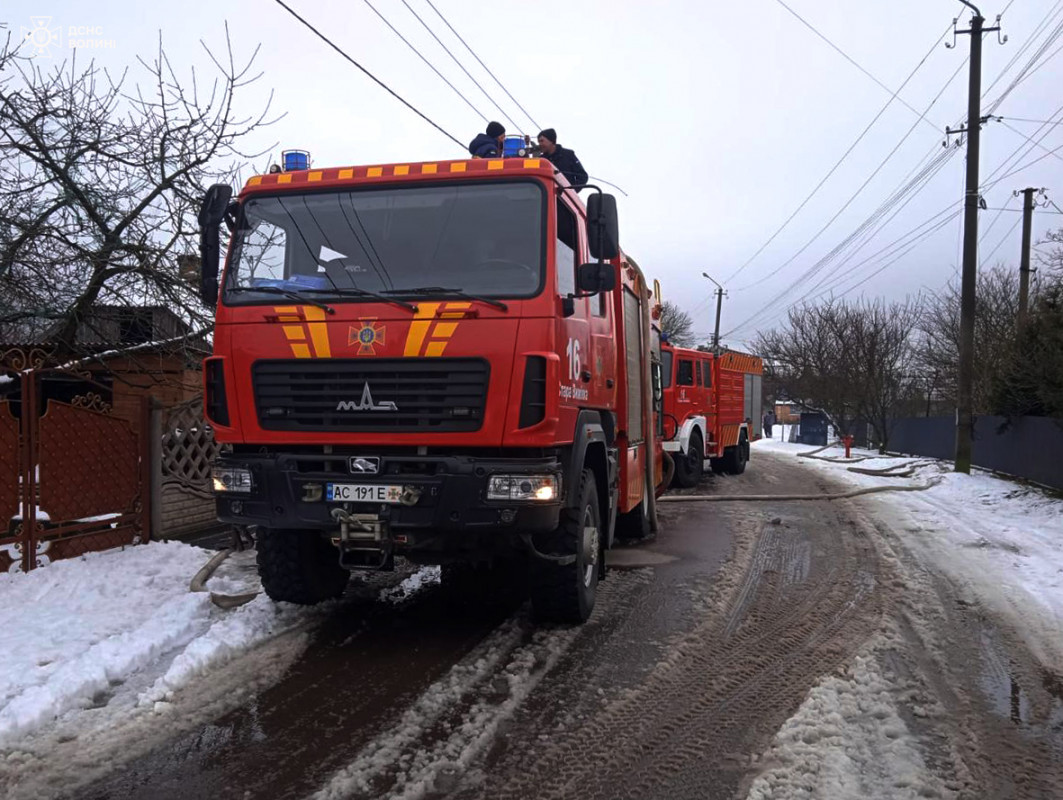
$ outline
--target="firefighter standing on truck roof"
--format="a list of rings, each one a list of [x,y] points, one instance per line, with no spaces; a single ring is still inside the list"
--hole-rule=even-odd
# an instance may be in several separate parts
[[[495,120],[487,125],[486,132],[479,134],[473,139],[468,148],[471,155],[475,158],[495,158],[501,156],[503,149],[503,142],[505,134],[505,129],[503,125]]]
[[[573,187],[582,187],[588,183],[588,174],[574,152],[557,144],[557,135],[555,130],[550,127],[541,131],[538,135],[538,143],[543,154],[566,178]]]

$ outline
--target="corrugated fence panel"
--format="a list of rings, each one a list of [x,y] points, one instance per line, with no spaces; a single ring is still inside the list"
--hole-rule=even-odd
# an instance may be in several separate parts
[[[1008,421],[1005,417],[983,416],[976,419],[973,449],[973,462],[976,466],[1024,478],[1063,490],[1063,420],[1040,417],[1021,417]],[[954,458],[955,418],[941,417],[900,419],[896,421],[890,435],[890,451],[944,459]]]

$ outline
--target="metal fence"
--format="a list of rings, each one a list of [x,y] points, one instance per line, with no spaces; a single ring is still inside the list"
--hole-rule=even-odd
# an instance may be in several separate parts
[[[995,416],[981,416],[976,419],[973,448],[973,462],[976,466],[1023,478],[1058,489],[1063,489],[1063,420],[1041,417],[1023,417],[1011,419]],[[894,452],[952,460],[955,450],[955,417],[949,416],[899,419],[895,422],[890,435],[889,449]]]

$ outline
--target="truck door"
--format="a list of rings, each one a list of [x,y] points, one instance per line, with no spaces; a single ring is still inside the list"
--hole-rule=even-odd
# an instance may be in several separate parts
[[[562,372],[559,390],[561,406],[571,408],[587,407],[590,403],[592,385],[598,372],[591,340],[589,319],[589,302],[587,298],[577,298],[572,301],[573,312],[570,316],[559,315],[560,333],[558,344],[565,349],[562,354]],[[562,301],[576,293],[576,270],[581,252],[581,245],[577,213],[562,196],[556,199],[556,219],[553,249],[556,272],[556,292]]]

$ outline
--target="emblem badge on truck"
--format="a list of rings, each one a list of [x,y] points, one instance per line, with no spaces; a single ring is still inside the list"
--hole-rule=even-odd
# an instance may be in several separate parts
[[[349,462],[349,470],[352,473],[365,474],[378,474],[380,466],[380,457],[350,457]]]
[[[397,405],[392,401],[383,401],[379,403],[374,403],[367,381],[364,385],[362,395],[360,401],[346,400],[339,401],[335,409],[337,412],[356,411],[397,411]]]

